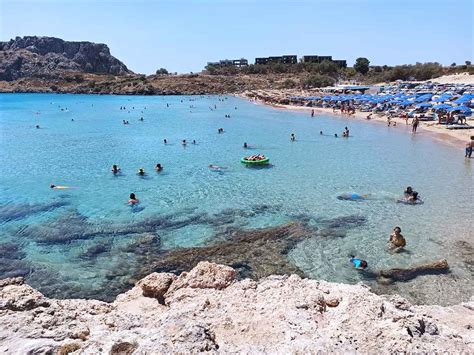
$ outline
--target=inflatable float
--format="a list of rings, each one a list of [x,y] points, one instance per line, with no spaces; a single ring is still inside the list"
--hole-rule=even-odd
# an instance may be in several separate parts
[[[252,160],[248,160],[249,157],[244,157],[240,159],[241,163],[248,165],[264,165],[269,164],[269,158],[267,157],[262,158],[264,159]]]

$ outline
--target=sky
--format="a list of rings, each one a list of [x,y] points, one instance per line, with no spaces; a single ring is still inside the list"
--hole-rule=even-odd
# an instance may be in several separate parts
[[[187,0],[0,0],[0,41],[7,41],[17,36],[33,35],[58,37],[70,41],[88,41],[108,44],[112,54],[137,73],[151,74],[161,67],[180,73],[201,71],[209,60],[247,58],[252,64],[255,57],[289,54],[304,55],[332,55],[334,59],[346,59],[351,67],[357,57],[367,57],[373,65],[392,65],[434,61],[449,65],[454,62],[460,64],[467,60],[474,61],[473,24],[474,0]]]

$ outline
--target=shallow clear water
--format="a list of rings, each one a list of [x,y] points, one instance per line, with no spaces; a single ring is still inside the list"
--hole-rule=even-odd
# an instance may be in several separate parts
[[[224,228],[230,226],[248,229],[276,226],[290,221],[303,219],[316,228],[324,220],[353,215],[364,217],[367,222],[345,228],[343,237],[305,239],[287,257],[308,276],[332,281],[357,282],[363,278],[350,267],[346,256],[352,253],[367,260],[372,269],[405,266],[447,257],[453,272],[448,276],[425,276],[381,291],[390,293],[395,290],[416,301],[434,303],[454,303],[469,298],[473,291],[472,270],[463,260],[470,257],[457,241],[472,243],[472,161],[464,160],[462,150],[442,144],[422,133],[415,136],[406,133],[407,127],[388,128],[383,125],[341,118],[325,117],[310,118],[308,114],[272,109],[232,97],[170,97],[4,94],[0,98],[0,176],[2,261],[0,265],[2,276],[28,273],[29,282],[49,294],[99,296],[119,276],[123,281],[134,275],[142,259],[123,251],[124,246],[138,238],[139,232],[103,235],[104,230],[140,224],[149,217],[164,216],[167,221],[183,221],[156,230],[161,239],[160,250],[207,245]],[[398,224],[407,240],[407,252],[394,255],[386,252],[386,242],[392,229]],[[272,167],[264,169],[246,168],[238,161],[243,155],[261,152],[271,158]],[[394,203],[407,185],[412,185],[426,203],[418,207]],[[371,194],[370,199],[360,202],[341,201],[335,197],[344,192]],[[131,191],[141,200],[140,210],[133,210],[125,204]],[[348,125],[352,136],[348,139],[334,138],[334,133],[340,133]],[[219,213],[227,209],[252,212],[224,217]],[[122,175],[114,176],[109,172],[113,163],[122,167]],[[51,190],[50,183],[74,187],[67,190]],[[209,171],[208,164],[216,164],[225,168],[220,172]],[[143,166],[148,174],[146,178],[137,177],[136,170]],[[104,249],[84,256],[88,249],[99,244]],[[165,167],[159,175],[152,169],[157,162]],[[243,141],[257,149],[243,150]],[[289,142],[292,131],[296,134],[297,142]],[[85,227],[95,231],[83,237]],[[225,134],[216,134],[219,127],[225,128]],[[186,147],[181,146],[181,139],[189,141]],[[130,120],[130,125],[122,125],[122,119]],[[163,145],[164,137],[171,143]]]

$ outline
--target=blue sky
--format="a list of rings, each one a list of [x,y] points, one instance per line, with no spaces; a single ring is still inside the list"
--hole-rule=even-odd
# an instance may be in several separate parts
[[[473,59],[473,0],[272,0],[153,0],[0,0],[0,40],[5,41],[16,36],[33,35],[54,36],[69,40],[80,40],[105,43],[109,45],[112,54],[121,60],[133,71],[150,74],[160,67],[179,72],[200,71],[207,62],[227,58],[247,58],[253,62],[254,57],[287,54],[332,55],[334,59],[347,59],[350,66],[358,56],[366,56],[374,65],[391,65],[431,61],[436,61],[447,65]]]

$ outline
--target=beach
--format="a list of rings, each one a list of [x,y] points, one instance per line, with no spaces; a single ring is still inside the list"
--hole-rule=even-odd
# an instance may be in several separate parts
[[[347,119],[349,123],[351,119],[363,120],[369,123],[375,123],[387,126],[387,117],[380,113],[372,114],[370,119],[366,119],[370,112],[362,112],[357,110],[350,114],[343,112],[339,109],[295,105],[280,103],[288,100],[286,99],[292,95],[309,95],[322,94],[318,92],[275,90],[257,90],[253,91],[248,91],[243,93],[238,96],[279,109],[293,110],[310,114],[314,110],[315,114],[314,118],[322,114]],[[432,121],[425,122],[421,120],[416,135],[422,135],[426,134],[444,143],[456,146],[463,149],[467,143],[474,134],[474,129],[469,130],[467,129],[448,130],[445,125]],[[392,117],[390,122],[396,122],[395,126],[392,124],[389,128],[396,129],[407,125],[405,118],[397,117]],[[474,123],[471,116],[467,122],[471,124]],[[408,119],[408,124],[411,126],[412,119]],[[411,130],[407,131],[411,134]]]

